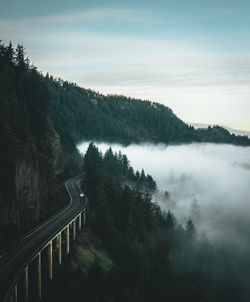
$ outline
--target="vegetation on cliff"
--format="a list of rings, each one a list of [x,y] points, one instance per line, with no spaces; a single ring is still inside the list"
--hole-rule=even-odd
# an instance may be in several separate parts
[[[0,43],[0,137],[1,141],[0,158],[0,236],[1,245],[0,250],[8,240],[37,224],[62,207],[67,201],[67,196],[64,192],[63,177],[65,173],[69,175],[74,166],[74,158],[77,157],[74,144],[72,143],[70,153],[64,146],[64,141],[60,138],[53,125],[49,103],[49,91],[43,78],[25,56],[24,48],[19,44],[14,50],[11,43],[7,46]]]

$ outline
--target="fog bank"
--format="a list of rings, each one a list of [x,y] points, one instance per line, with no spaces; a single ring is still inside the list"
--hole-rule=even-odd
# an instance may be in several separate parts
[[[177,218],[179,223],[185,224],[189,216],[193,219],[197,229],[200,232],[205,231],[210,239],[224,244],[225,243],[245,249],[250,247],[250,148],[229,145],[209,144],[194,144],[174,146],[156,145],[131,145],[127,147],[116,144],[96,143],[100,150],[104,152],[111,146],[114,151],[120,151],[127,155],[133,168],[139,170],[144,169],[146,173],[151,174],[157,182],[159,193],[154,197],[163,209],[172,211]],[[84,142],[77,147],[84,154],[88,146],[88,142]],[[164,194],[166,190],[170,195]]]

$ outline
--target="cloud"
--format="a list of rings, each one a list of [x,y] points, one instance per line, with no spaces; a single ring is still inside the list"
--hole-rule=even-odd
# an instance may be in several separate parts
[[[63,14],[52,15],[36,17],[30,17],[22,18],[15,20],[4,20],[0,21],[1,26],[9,27],[13,27],[17,25],[25,27],[29,26],[32,24],[36,26],[38,25],[41,26],[67,26],[71,25],[98,22],[102,22],[106,21],[112,23],[133,23],[154,24],[158,24],[165,23],[165,21],[161,21],[155,18],[151,15],[150,11],[146,10],[139,10],[116,8],[101,8],[99,9],[89,9],[78,12]]]
[[[155,36],[151,33],[145,36],[145,24],[152,28],[151,24],[156,24],[162,20],[155,17],[152,12],[145,10],[108,8],[89,10],[66,14],[47,16],[42,17],[0,21],[0,37],[7,43],[10,39],[14,43],[23,43],[32,62],[41,70],[70,81],[75,82],[82,86],[92,88],[105,93],[117,93],[160,102],[172,108],[179,116],[187,121],[218,123],[224,123],[232,127],[250,129],[249,113],[250,103],[249,99],[250,89],[250,55],[232,55],[209,53],[210,45],[209,39],[201,40],[191,36],[187,39],[174,34]],[[137,24],[142,24],[144,29],[135,33],[127,31],[127,27],[138,29]],[[172,22],[170,17],[166,22]],[[159,29],[163,28],[160,23]]]
[[[165,62],[150,62],[150,58],[143,66],[139,64],[136,65],[136,58],[135,58],[129,62],[132,66],[120,63],[114,70],[100,71],[93,72],[93,71],[82,73],[82,78],[91,85],[101,85],[99,86],[116,85],[120,86],[129,85],[136,85],[136,86],[145,84],[153,86],[158,85],[176,87],[196,87],[241,86],[248,86],[250,83],[250,56],[244,60],[245,64],[243,69],[238,65],[233,64],[230,66],[215,66],[211,67],[202,65],[199,67],[192,66],[189,62],[188,57],[186,62],[178,62],[178,57],[169,56],[169,58],[165,58]],[[174,59],[175,63],[175,68],[172,68]],[[141,57],[146,57],[144,53]],[[139,57],[137,61],[141,61]],[[204,63],[206,59],[204,56]],[[164,65],[165,70],[162,69]],[[198,63],[199,58],[197,60]]]
[[[207,87],[230,86],[247,86],[250,82],[250,55],[213,55],[205,54],[201,47],[191,40],[185,41],[173,38],[139,37],[123,34],[124,35],[106,32],[99,32],[88,27],[89,24],[111,22],[159,22],[148,10],[119,9],[115,8],[101,8],[66,14],[47,16],[35,18],[28,18],[11,21],[7,20],[0,21],[0,34],[3,40],[11,39],[15,42],[23,42],[25,46],[32,51],[31,58],[43,71],[58,74],[67,80],[72,69],[76,75],[76,80],[81,79],[90,86],[104,86],[115,85],[119,86],[134,85],[155,85],[167,87]],[[78,27],[79,22],[83,27]]]

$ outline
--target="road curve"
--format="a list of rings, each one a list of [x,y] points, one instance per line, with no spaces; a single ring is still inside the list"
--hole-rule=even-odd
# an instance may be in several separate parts
[[[80,213],[87,207],[87,199],[84,197],[80,197],[81,190],[79,184],[82,177],[78,176],[65,181],[65,185],[70,197],[70,203],[62,210],[40,225],[30,232],[14,242],[0,257],[0,301],[5,301],[7,302],[10,294],[10,290],[17,282],[20,278],[25,268],[40,251],[62,230]]]

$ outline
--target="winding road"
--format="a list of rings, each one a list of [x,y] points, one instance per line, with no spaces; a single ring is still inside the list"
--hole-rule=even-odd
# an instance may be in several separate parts
[[[55,238],[60,231],[61,231],[85,209],[87,205],[87,201],[86,196],[80,197],[80,194],[83,195],[79,183],[83,176],[77,176],[66,181],[65,185],[70,196],[70,202],[66,207],[33,230],[21,238],[17,240],[6,250],[0,256],[0,301],[8,301],[10,296],[10,292],[13,287],[18,281],[23,273],[25,268],[48,243]]]

